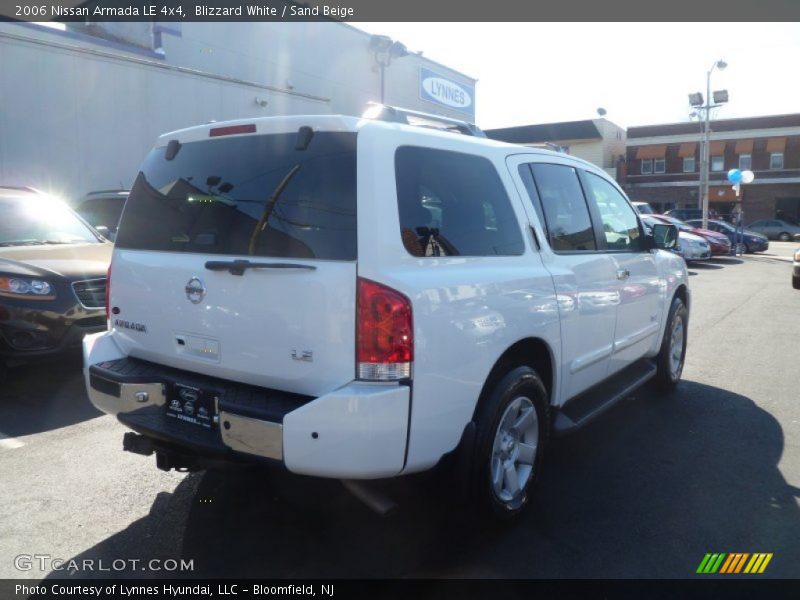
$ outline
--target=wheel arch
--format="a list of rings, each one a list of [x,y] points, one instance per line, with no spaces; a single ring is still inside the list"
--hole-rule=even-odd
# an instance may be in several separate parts
[[[554,388],[556,380],[555,371],[555,362],[552,350],[547,342],[540,338],[530,337],[519,340],[512,345],[497,359],[484,382],[471,419],[474,421],[493,387],[509,370],[518,366],[528,366],[534,369],[541,378],[547,392],[548,402],[552,405],[554,397]]]
[[[681,299],[685,306],[689,309],[689,299],[687,287],[685,284],[680,284],[676,289],[673,295],[673,298],[677,297]],[[670,306],[672,302],[670,299]]]

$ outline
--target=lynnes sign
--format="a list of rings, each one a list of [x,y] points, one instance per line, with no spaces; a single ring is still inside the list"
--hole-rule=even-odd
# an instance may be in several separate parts
[[[457,83],[423,67],[420,71],[420,98],[463,112],[474,115],[474,86]]]

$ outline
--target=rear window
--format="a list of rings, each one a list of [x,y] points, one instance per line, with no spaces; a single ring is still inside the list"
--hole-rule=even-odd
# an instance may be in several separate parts
[[[357,256],[356,237],[356,133],[317,132],[304,151],[296,149],[298,134],[239,136],[183,144],[173,160],[165,160],[166,147],[156,148],[148,155],[132,189],[122,217],[116,243],[120,248],[178,252],[340,260],[355,260]],[[273,204],[270,199],[288,175],[288,182]]]

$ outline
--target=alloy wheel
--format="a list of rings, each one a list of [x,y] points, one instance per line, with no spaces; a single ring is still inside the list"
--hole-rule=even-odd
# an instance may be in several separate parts
[[[499,421],[494,440],[491,458],[490,471],[492,487],[497,500],[513,509],[519,507],[524,499],[524,491],[533,474],[533,469],[539,441],[539,421],[535,406],[529,398],[520,396],[509,403]]]

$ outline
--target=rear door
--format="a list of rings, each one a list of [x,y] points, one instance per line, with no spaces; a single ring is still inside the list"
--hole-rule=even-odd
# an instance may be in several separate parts
[[[296,393],[319,395],[347,383],[354,378],[356,266],[356,132],[316,132],[307,145],[302,138],[308,131],[259,135],[232,135],[157,148],[147,157],[133,187],[120,224],[112,270],[110,305],[116,341],[132,356],[191,371]]]
[[[619,295],[616,277],[616,265],[613,259],[598,248],[597,233],[589,211],[576,168],[568,164],[530,162],[530,157],[516,156],[509,159],[510,170],[521,179],[529,200],[526,207],[530,212],[532,222],[538,222],[540,227],[534,227],[541,251],[543,263],[552,276],[556,291],[561,327],[562,350],[561,355],[561,400],[565,401],[604,379],[608,371],[609,358],[613,352],[614,333]]]

